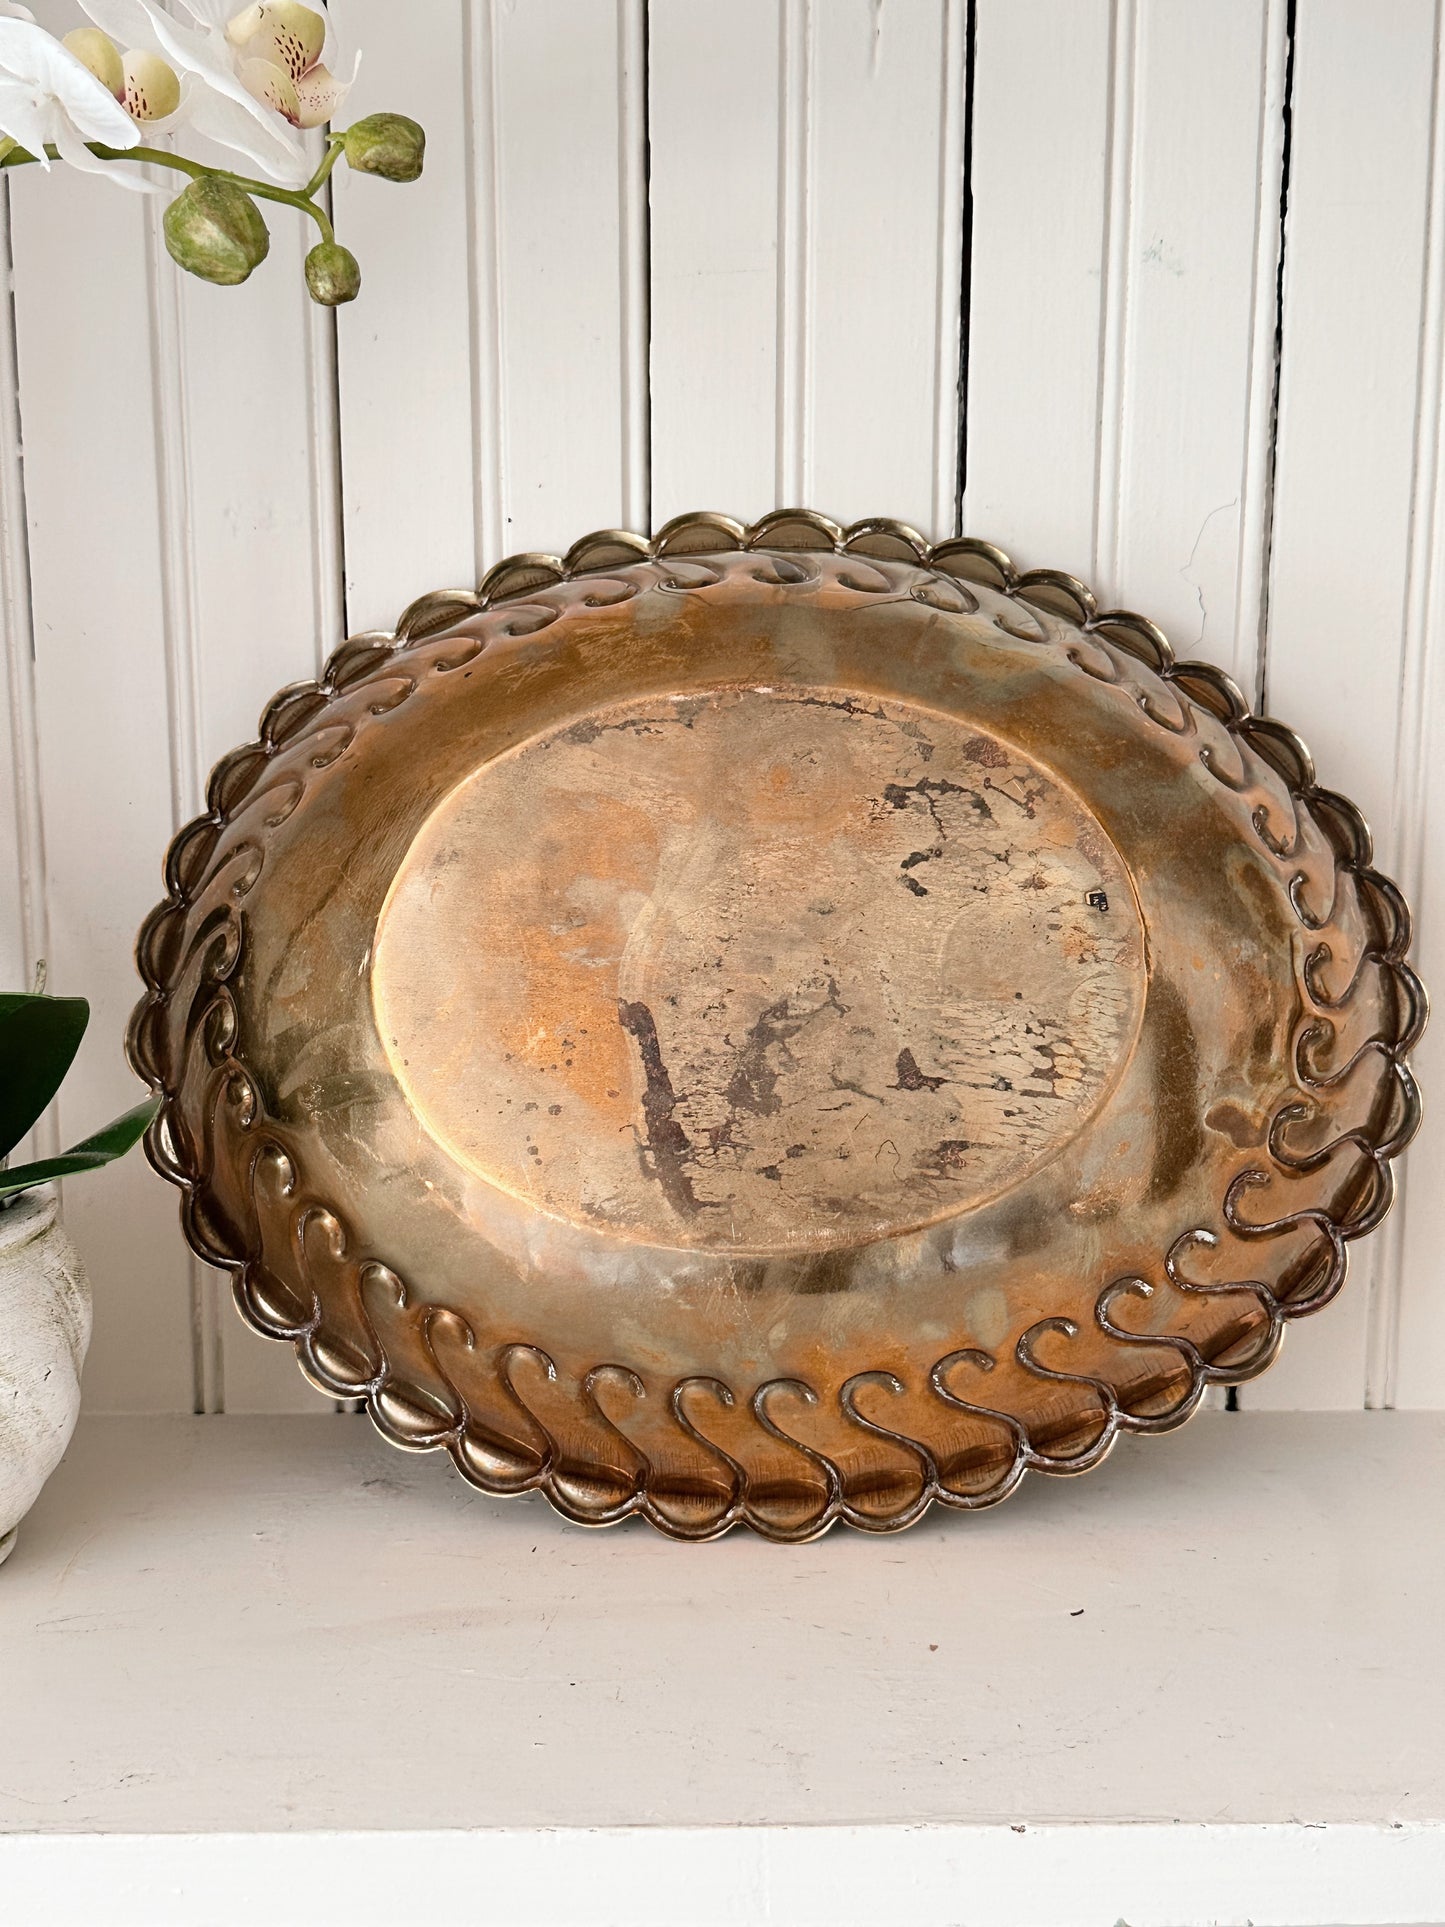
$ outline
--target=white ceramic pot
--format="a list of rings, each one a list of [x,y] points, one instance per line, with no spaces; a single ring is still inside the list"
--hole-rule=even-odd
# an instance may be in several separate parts
[[[80,1376],[91,1333],[91,1293],[80,1259],[57,1218],[57,1196],[52,1186],[22,1193],[14,1204],[0,1211],[0,1563],[13,1548],[17,1527],[61,1458],[74,1429],[80,1405]]]

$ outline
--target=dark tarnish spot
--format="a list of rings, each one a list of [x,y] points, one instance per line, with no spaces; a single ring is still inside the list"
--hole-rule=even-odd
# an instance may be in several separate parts
[[[902,860],[899,867],[905,874],[903,879],[907,887],[919,896],[928,894],[925,887],[906,874],[917,866],[929,862],[942,855],[942,846],[938,845],[928,850],[915,851]]]
[[[750,1028],[737,1056],[737,1066],[726,1088],[726,1100],[734,1111],[743,1110],[758,1116],[772,1115],[781,1108],[776,1091],[779,1072],[769,1061],[769,1051],[780,1048],[784,1062],[792,1062],[788,1043],[801,1029],[828,1008],[846,1016],[847,1008],[840,999],[836,982],[830,976],[827,995],[822,1002],[795,1013],[790,997],[785,996],[763,1010]]]
[[[769,1288],[771,1280],[771,1267],[767,1259],[757,1260],[736,1259],[728,1266],[728,1280],[732,1288],[740,1294],[757,1294]]]
[[[663,1059],[655,1020],[646,1003],[618,1002],[619,1022],[637,1044],[646,1082],[642,1102],[645,1129],[643,1169],[657,1180],[669,1203],[681,1214],[694,1215],[702,1208],[684,1166],[693,1156],[691,1141],[673,1115],[677,1099]]]
[[[1035,1045],[1035,1054],[1044,1060],[1042,1066],[1031,1073],[1035,1081],[1042,1081],[1048,1084],[1050,1097],[1059,1097],[1058,1083],[1060,1072],[1058,1061],[1058,1045],[1046,1040]]]
[[[986,768],[999,768],[1007,766],[1010,760],[1010,754],[1002,745],[990,737],[980,735],[971,738],[962,745],[961,753],[966,760]]]
[[[936,1090],[949,1080],[922,1073],[910,1048],[905,1048],[898,1053],[896,1064],[897,1081],[892,1088],[914,1092],[922,1090]]]
[[[914,796],[925,802],[938,839],[930,849],[913,851],[900,862],[900,880],[912,894],[922,897],[928,894],[926,887],[909,873],[916,867],[942,857],[947,833],[935,798],[945,795],[959,795],[969,798],[974,808],[985,816],[991,816],[991,810],[975,790],[943,779],[924,778],[910,785],[891,783],[884,788],[883,799],[892,809],[903,810]]]
[[[1274,1014],[1267,1011],[1254,1028],[1249,1045],[1249,1060],[1251,1068],[1257,1075],[1263,1074],[1276,1062],[1280,1054],[1276,1041]]]
[[[1152,1200],[1171,1196],[1203,1153],[1204,1127],[1200,1112],[1198,1054],[1188,1007],[1176,985],[1163,975],[1151,985],[1146,1016],[1146,1035],[1153,1035],[1155,1057],[1157,1136],[1147,1196]]]
[[[853,1270],[857,1254],[846,1250],[834,1250],[811,1255],[802,1262],[793,1289],[798,1295],[821,1295],[845,1292],[851,1287]]]
[[[972,1148],[969,1141],[960,1139],[946,1139],[941,1141],[929,1152],[922,1154],[919,1159],[919,1169],[927,1175],[938,1178],[953,1178],[963,1174],[968,1160],[968,1154]]]
[[[1226,1137],[1237,1148],[1242,1149],[1262,1144],[1265,1134],[1260,1120],[1252,1116],[1236,1103],[1226,1100],[1212,1105],[1204,1117],[1208,1128]]]
[[[604,734],[612,731],[629,732],[635,735],[655,735],[669,726],[692,729],[704,703],[701,698],[676,703],[671,714],[624,718],[605,722],[592,718],[584,718],[560,732],[557,740],[583,747],[590,746]]]
[[[905,809],[910,799],[916,796],[926,804],[941,835],[944,829],[938,818],[935,798],[949,794],[976,797],[976,791],[967,786],[957,784],[945,779],[925,778],[911,785],[891,783],[884,787],[883,799],[892,809]]]
[[[829,697],[813,694],[790,695],[789,699],[800,705],[834,710],[844,714],[866,717],[885,722],[893,721],[886,710],[877,703],[870,704],[856,697],[849,696]]]

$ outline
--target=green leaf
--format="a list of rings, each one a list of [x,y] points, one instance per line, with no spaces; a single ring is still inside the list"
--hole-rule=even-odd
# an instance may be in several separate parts
[[[84,998],[62,998],[26,993],[0,993],[0,1158],[4,1157],[35,1123],[57,1091],[73,1061],[88,1022],[89,1006]]]
[[[24,1166],[0,1170],[0,1199],[61,1177],[102,1167],[125,1153],[136,1143],[160,1108],[161,1098],[152,1096],[58,1157],[36,1161]]]

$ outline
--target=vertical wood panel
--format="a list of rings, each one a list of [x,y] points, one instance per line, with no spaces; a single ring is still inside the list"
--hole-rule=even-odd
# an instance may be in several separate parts
[[[645,534],[651,526],[650,271],[647,0],[617,0],[619,113],[618,132],[621,430],[620,524]]]
[[[470,283],[473,244],[468,207],[470,169],[465,8],[438,9],[423,31],[397,32],[394,0],[333,0],[332,11],[356,44],[369,51],[343,113],[348,122],[382,109],[409,113],[427,128],[426,165],[421,180],[403,186],[352,174],[342,162],[333,178],[338,233],[363,263],[363,293],[337,316],[348,616],[353,629],[389,628],[413,596],[441,585],[472,587],[477,578],[473,458],[473,387]],[[487,139],[487,121],[479,118],[476,138]]]
[[[707,502],[750,517],[781,502],[805,502],[845,521],[869,514],[896,514],[932,534],[952,531],[963,122],[963,8],[949,0],[776,0],[703,32],[685,0],[653,0],[652,230],[655,505],[657,520]],[[698,89],[699,54],[716,59],[718,87]]]
[[[1299,9],[1295,52],[1293,161],[1286,237],[1285,296],[1267,671],[1269,707],[1300,730],[1315,754],[1321,780],[1356,800],[1374,825],[1381,864],[1391,870],[1400,849],[1393,804],[1412,516],[1436,11],[1431,0],[1403,0],[1388,9],[1363,10],[1345,0],[1312,0]],[[1247,1393],[1251,1407],[1358,1406],[1364,1399],[1371,1298],[1393,1289],[1377,1238],[1354,1248],[1346,1291],[1325,1316],[1294,1331],[1279,1365]]]
[[[809,7],[812,38],[807,141],[805,428],[802,483],[811,503],[845,522],[872,514],[895,515],[933,536],[952,533],[953,503],[936,501],[939,373],[952,380],[957,363],[957,308],[951,306],[948,339],[939,342],[940,200],[953,213],[958,197],[942,183],[962,171],[962,103],[944,112],[945,85],[960,88],[962,41],[956,11],[935,0],[828,0]],[[940,154],[945,131],[952,151]]]
[[[1203,653],[1254,689],[1273,371],[1274,298],[1285,47],[1284,0],[1230,0],[1203,10],[1149,0],[1078,5],[1052,0],[1021,6],[980,0],[976,83],[966,525],[1029,561],[1079,572],[1104,600],[1137,608],[1162,624],[1183,653]]]
[[[1101,331],[1101,274],[1109,154],[1110,0],[977,0],[965,470],[964,531],[995,542],[1027,563],[1061,568],[1088,579],[1093,573]]]
[[[652,504],[655,527],[691,509],[716,509],[751,520],[777,505],[778,261],[780,154],[780,12],[778,0],[741,0],[729,9],[699,8],[690,0],[650,0],[650,109]]]
[[[532,0],[524,7],[498,5],[481,7],[477,32],[490,34],[491,103],[479,109],[494,116],[496,311],[475,316],[484,351],[493,350],[498,371],[495,473],[483,474],[480,487],[499,496],[500,522],[487,521],[482,563],[522,550],[558,551],[592,529],[624,523],[646,505],[636,420],[645,419],[646,399],[632,384],[645,359],[633,331],[646,326],[636,300],[641,281],[641,159],[622,150],[623,127],[640,146],[642,65],[641,10],[630,4],[599,5],[596,0]]]
[[[385,107],[412,113],[428,127],[428,163],[421,182],[402,190],[336,174],[338,217],[360,253],[368,281],[361,300],[339,316],[346,548],[351,622],[386,627],[412,596],[447,583],[471,583],[504,552],[563,547],[593,527],[645,519],[647,498],[643,12],[637,0],[532,0],[525,8],[478,0],[422,33],[396,36],[394,10],[382,0],[338,0],[356,38],[389,48],[387,59],[365,63],[347,117]]]
[[[1144,0],[1137,23],[1130,139],[1132,194],[1118,227],[1127,244],[1117,398],[1105,393],[1105,421],[1117,399],[1117,438],[1101,460],[1096,588],[1112,602],[1140,608],[1165,629],[1182,655],[1200,655],[1231,671],[1251,696],[1257,682],[1260,562],[1264,539],[1264,485],[1271,421],[1285,22],[1284,0],[1220,0],[1205,9]]]
[[[5,278],[0,300],[0,664],[0,739],[7,751],[6,768],[0,791],[0,990],[30,988],[35,962],[45,951],[43,836],[39,808],[32,636],[13,301],[11,293],[11,246],[8,185],[0,183],[0,272]],[[17,1146],[17,1162],[25,1152]]]
[[[166,617],[150,357],[151,329],[146,240],[149,211],[141,198],[58,167],[47,180],[35,171],[11,181],[16,310],[35,643],[40,795],[46,834],[52,989],[89,995],[93,1023],[59,1102],[61,1134],[78,1137],[138,1097],[122,1052],[122,1031],[139,989],[130,960],[134,931],[159,894],[160,859],[173,827]],[[92,1272],[96,1329],[85,1383],[93,1409],[186,1411],[193,1401],[188,1270],[173,1197],[137,1155],[65,1186],[66,1221]],[[105,334],[98,335],[97,290],[104,290]]]
[[[1445,175],[1445,76],[1442,72],[1441,7],[1436,1],[1428,199],[1415,453],[1399,696],[1399,731],[1392,801],[1394,871],[1416,913],[1417,965],[1427,986],[1445,981],[1445,786],[1445,547]],[[1445,1297],[1441,1285],[1438,1201],[1445,1187],[1445,1139],[1427,1115],[1427,1127],[1405,1163],[1399,1203],[1384,1232],[1367,1343],[1366,1400],[1375,1406],[1445,1407]],[[1437,1091],[1445,1064],[1445,1036],[1438,1021],[1418,1050],[1414,1067],[1428,1094]]]
[[[1445,427],[1442,420],[1445,283],[1445,100],[1437,38],[1433,147],[1429,308],[1422,342],[1428,406],[1422,414],[1416,516],[1418,597],[1407,631],[1401,694],[1401,740],[1396,789],[1398,875],[1417,913],[1418,967],[1427,987],[1445,984],[1445,658]],[[1409,1408],[1445,1407],[1445,1292],[1442,1288],[1439,1201],[1445,1193],[1445,1136],[1439,1124],[1439,1093],[1445,1089],[1445,1024],[1438,1016],[1419,1047],[1414,1066],[1427,1095],[1427,1126],[1406,1160],[1405,1179],[1381,1262],[1382,1281],[1369,1389],[1373,1402]]]

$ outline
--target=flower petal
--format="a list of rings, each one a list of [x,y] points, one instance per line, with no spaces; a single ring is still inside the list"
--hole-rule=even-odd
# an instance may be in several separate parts
[[[62,46],[76,57],[107,89],[119,101],[123,101],[125,86],[124,70],[120,51],[108,35],[95,28],[81,28],[68,33],[63,37]]]
[[[167,118],[178,109],[181,99],[180,82],[173,69],[157,55],[142,49],[131,49],[124,58],[125,107],[132,118],[143,123],[157,122]]]
[[[243,107],[211,89],[198,89],[190,101],[186,119],[196,133],[230,147],[247,156],[257,171],[285,186],[302,187],[314,170],[314,164],[300,147],[295,162],[283,168],[263,166],[257,155],[256,125],[252,106]],[[254,103],[254,111],[262,113],[282,132],[290,132],[286,123],[259,103]]]
[[[0,133],[14,140],[48,169],[50,163],[45,152],[46,142],[52,140],[57,117],[52,103],[37,101],[32,87],[7,78],[0,70]]]
[[[238,64],[238,74],[248,93],[283,117],[294,126],[300,126],[300,107],[294,82],[284,69],[270,61],[243,57]]]
[[[107,161],[93,154],[68,124],[62,120],[57,126],[53,138],[60,157],[79,171],[102,176],[130,191],[148,194],[162,191],[159,183],[145,179],[143,168],[131,163]]]
[[[224,35],[225,25],[234,8],[234,0],[181,0],[181,4],[192,17],[204,30]]]
[[[331,120],[349,90],[349,84],[333,76],[324,65],[318,64],[309,70],[295,85],[299,109],[298,124],[304,129],[319,127]]]
[[[261,0],[226,19],[224,23],[225,37],[231,46],[239,50],[260,30],[265,16],[265,7]],[[186,0],[186,5],[191,5],[191,0]]]

